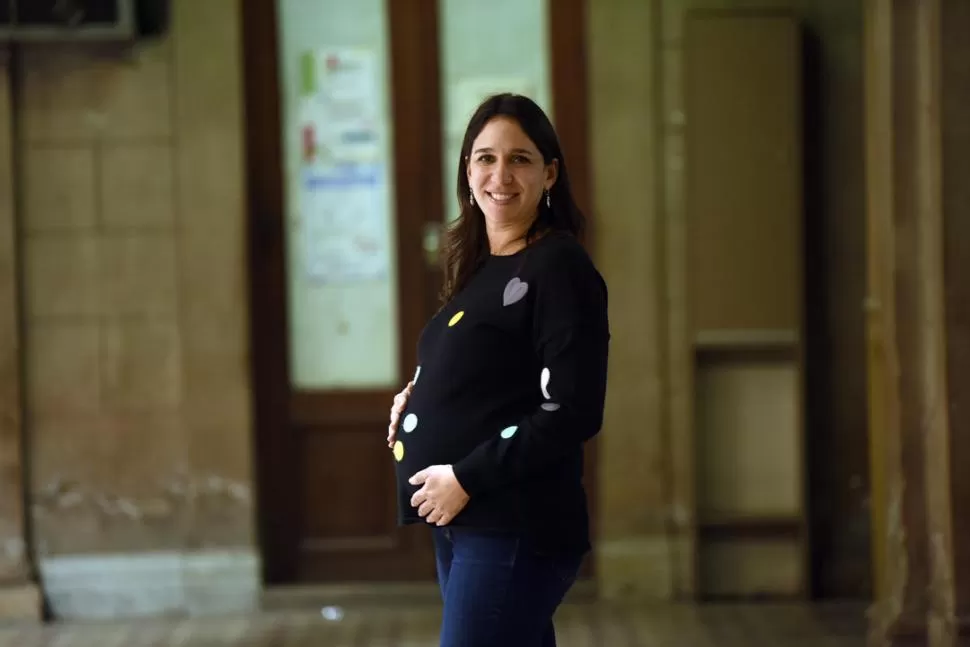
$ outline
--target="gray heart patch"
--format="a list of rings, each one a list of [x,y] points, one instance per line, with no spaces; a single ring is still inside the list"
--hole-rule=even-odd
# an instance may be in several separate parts
[[[504,289],[503,298],[503,306],[507,306],[516,303],[524,298],[528,291],[528,283],[522,281],[517,277],[510,280]]]

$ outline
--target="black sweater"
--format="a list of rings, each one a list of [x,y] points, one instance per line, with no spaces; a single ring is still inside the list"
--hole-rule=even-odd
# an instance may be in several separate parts
[[[424,523],[409,499],[418,488],[407,483],[410,476],[429,465],[450,464],[471,500],[450,525],[521,532],[549,551],[586,551],[589,547],[589,522],[583,483],[583,444],[601,428],[606,386],[609,337],[606,285],[581,245],[571,235],[550,234],[512,256],[490,256],[468,283],[426,326],[419,341],[414,387],[398,429],[395,449],[400,523]]]

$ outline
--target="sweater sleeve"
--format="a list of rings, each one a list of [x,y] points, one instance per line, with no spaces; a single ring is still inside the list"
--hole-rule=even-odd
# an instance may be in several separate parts
[[[606,286],[586,254],[578,248],[554,255],[534,279],[533,346],[543,368],[534,378],[542,392],[542,404],[528,415],[490,438],[453,466],[456,477],[466,492],[472,496],[516,482],[561,460],[599,432],[602,424],[606,388],[609,333]]]

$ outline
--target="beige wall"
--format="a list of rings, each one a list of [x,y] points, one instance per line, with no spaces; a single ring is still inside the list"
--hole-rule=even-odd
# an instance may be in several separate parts
[[[239,28],[234,4],[177,2],[171,36],[122,52],[71,46],[25,48],[21,68],[21,128],[25,313],[27,430],[30,438],[30,489],[37,555],[251,544],[248,389],[243,218]],[[205,513],[213,503],[222,511],[217,515]]]
[[[22,196],[21,233],[25,419],[32,547],[46,588],[55,590],[55,606],[75,604],[83,578],[73,562],[61,558],[80,555],[188,554],[197,551],[238,550],[253,581],[258,577],[254,550],[246,288],[240,24],[236,2],[174,2],[172,30],[163,40],[144,42],[131,49],[66,45],[24,46],[19,60],[17,164],[14,183]],[[155,567],[150,559],[141,565],[149,577]],[[4,263],[4,279],[11,277],[11,263]]]

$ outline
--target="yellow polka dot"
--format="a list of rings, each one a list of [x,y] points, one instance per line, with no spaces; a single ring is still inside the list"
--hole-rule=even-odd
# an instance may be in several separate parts
[[[464,311],[458,311],[450,320],[447,326],[451,327],[455,325],[460,321],[464,314]]]
[[[399,462],[403,460],[404,454],[404,444],[400,441],[396,441],[393,448],[393,452],[395,459]]]

